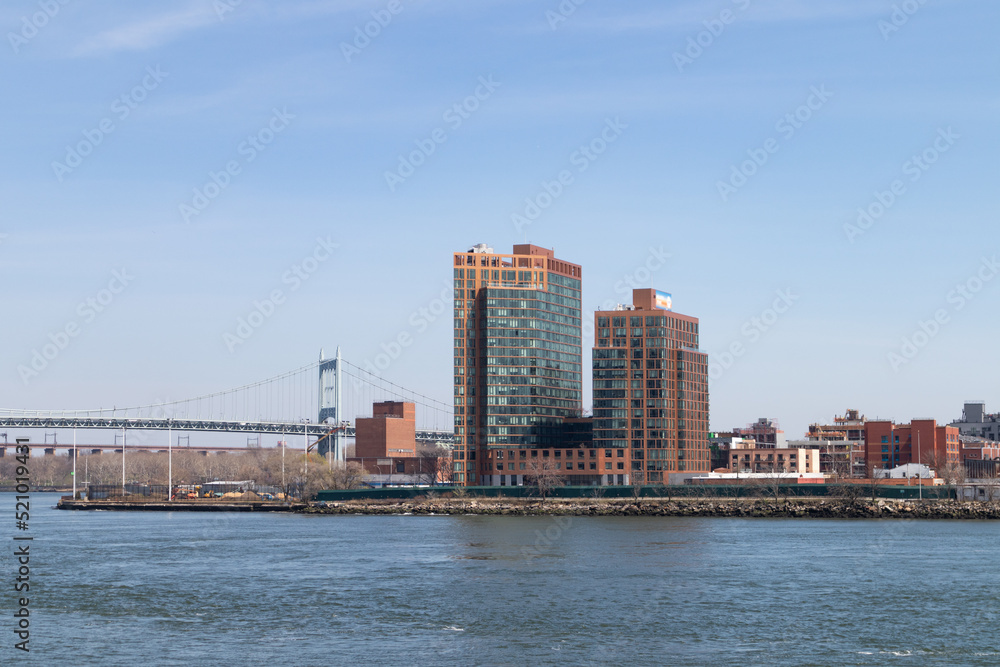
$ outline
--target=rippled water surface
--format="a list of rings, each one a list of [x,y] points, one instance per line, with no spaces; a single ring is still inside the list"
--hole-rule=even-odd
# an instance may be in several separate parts
[[[71,512],[51,510],[58,496],[33,495],[30,664],[322,665],[327,664],[539,664],[1000,665],[996,592],[1000,567],[1000,522],[622,518],[420,517],[334,517],[261,514]],[[3,583],[0,665],[26,658],[13,650],[13,495],[0,496],[7,547],[0,565]]]

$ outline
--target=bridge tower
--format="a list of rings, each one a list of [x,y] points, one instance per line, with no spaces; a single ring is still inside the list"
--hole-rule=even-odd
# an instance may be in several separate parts
[[[341,414],[342,397],[341,352],[338,345],[335,359],[324,359],[323,349],[320,353],[319,376],[319,423],[323,423],[330,419],[334,425],[340,425],[344,420]],[[340,463],[346,463],[346,454],[344,446],[342,432],[338,431],[320,445],[319,453],[329,456],[329,450],[332,444],[333,450],[333,461]]]

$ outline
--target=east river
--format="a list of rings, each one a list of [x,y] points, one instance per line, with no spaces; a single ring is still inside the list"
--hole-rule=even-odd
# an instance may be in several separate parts
[[[797,665],[997,665],[1000,661],[997,591],[1000,568],[1000,522],[887,520],[751,519],[628,517],[583,518],[451,516],[304,516],[285,514],[54,511],[57,494],[33,494],[29,530],[15,530],[14,494],[0,494],[2,605],[0,664],[303,665],[353,664],[508,665],[592,664]],[[30,536],[30,653],[15,650],[18,601],[14,535]]]

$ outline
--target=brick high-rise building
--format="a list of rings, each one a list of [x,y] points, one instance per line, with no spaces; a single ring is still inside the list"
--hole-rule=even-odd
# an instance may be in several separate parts
[[[697,318],[673,312],[669,295],[653,289],[635,289],[633,293],[633,305],[595,313],[595,344],[593,350],[593,447],[606,450],[627,449],[626,463],[617,470],[617,483],[644,483],[675,482],[697,473],[710,472],[708,437],[708,388],[707,355],[699,349],[699,322]]]
[[[557,259],[553,251],[531,245],[514,245],[512,254],[498,253],[481,243],[468,251],[453,254],[455,301],[454,330],[455,484],[523,484],[523,474],[511,465],[516,474],[508,475],[503,465],[514,458],[512,450],[529,459],[527,452],[563,443],[564,419],[581,416],[582,404],[581,266]]]

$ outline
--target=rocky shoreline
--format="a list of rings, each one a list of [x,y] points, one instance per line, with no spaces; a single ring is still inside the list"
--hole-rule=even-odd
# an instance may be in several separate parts
[[[341,515],[464,515],[529,516],[644,516],[701,517],[792,518],[865,518],[983,520],[1000,519],[1000,503],[962,502],[951,500],[845,500],[825,498],[809,499],[695,499],[611,499],[579,500],[549,499],[543,502],[538,499],[465,499],[403,500],[374,500],[315,503],[296,512],[306,514]]]

